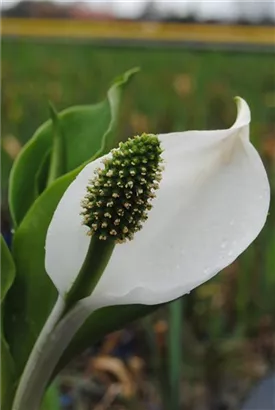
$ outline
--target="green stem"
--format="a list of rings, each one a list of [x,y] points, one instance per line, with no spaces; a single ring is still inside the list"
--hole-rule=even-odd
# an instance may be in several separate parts
[[[96,237],[92,237],[89,246],[86,257],[77,277],[71,288],[67,294],[65,298],[65,303],[66,305],[64,314],[74,306],[76,302],[90,295],[94,289],[106,267],[109,261],[115,246],[115,241],[111,240],[100,240]]]
[[[92,312],[82,304],[76,302],[90,295],[94,289],[106,267],[110,258],[115,245],[114,240],[101,241],[93,236],[90,242],[86,257],[79,273],[72,287],[64,300],[60,295],[55,306],[40,334],[34,346],[19,383],[12,409],[15,410],[37,410],[39,406],[44,392],[53,373],[55,367],[64,351],[77,331]]]
[[[182,324],[183,320],[182,303],[182,299],[179,299],[169,304],[169,319],[170,323],[169,328],[169,342],[168,346],[169,354],[169,374],[170,396],[170,401],[169,410],[180,410],[180,387],[181,379],[182,357]]]

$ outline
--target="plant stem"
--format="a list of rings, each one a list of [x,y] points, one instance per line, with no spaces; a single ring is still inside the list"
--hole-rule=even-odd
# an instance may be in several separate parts
[[[86,319],[92,312],[86,308],[84,303],[79,302],[60,322],[59,320],[62,315],[64,308],[64,301],[59,297],[53,310],[35,344],[21,378],[16,394],[13,405],[12,410],[38,410],[46,387],[53,371],[61,355],[77,331]]]
[[[180,410],[180,387],[181,379],[182,357],[182,323],[183,319],[182,308],[182,299],[179,299],[169,304],[169,320],[170,324],[169,329],[169,341],[168,345],[169,355],[169,374],[170,396],[170,401],[169,410]]]
[[[90,295],[98,282],[108,263],[114,249],[115,245],[115,241],[111,240],[100,240],[96,237],[92,237],[89,246],[85,259],[76,279],[68,293],[66,295],[65,300],[66,306],[63,315],[68,311],[74,306],[76,302]]]
[[[113,240],[102,241],[92,236],[90,243],[84,262],[71,288],[65,297],[59,296],[57,302],[39,336],[32,351],[25,368],[18,387],[13,405],[12,410],[36,410],[38,409],[46,387],[61,356],[75,334],[93,310],[89,303],[89,308],[85,304],[85,297],[91,295],[107,265],[114,249],[115,243]],[[97,304],[96,308],[102,307]]]

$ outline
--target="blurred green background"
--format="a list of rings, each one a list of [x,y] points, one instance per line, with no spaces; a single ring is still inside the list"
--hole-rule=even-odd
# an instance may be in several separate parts
[[[21,146],[27,142],[39,125],[49,118],[47,101],[51,100],[59,111],[72,105],[93,103],[103,99],[112,79],[132,67],[140,66],[142,71],[133,81],[126,95],[121,123],[121,136],[129,136],[146,131],[157,133],[180,130],[222,128],[230,126],[235,119],[236,111],[233,97],[239,95],[246,99],[252,111],[251,136],[253,142],[260,152],[268,172],[274,196],[275,182],[275,62],[272,53],[197,50],[165,47],[125,47],[97,46],[90,43],[72,42],[55,42],[3,38],[2,44],[2,184],[4,217],[8,218],[5,211],[10,167]],[[155,392],[150,399],[152,403],[159,403],[167,385],[167,372],[174,372],[179,380],[181,393],[178,400],[189,409],[236,409],[254,381],[268,373],[275,363],[275,306],[274,297],[275,275],[275,231],[274,204],[272,203],[267,224],[253,245],[231,266],[215,278],[183,298],[174,310],[165,308],[136,324],[131,330],[132,339],[140,338],[138,353],[133,347],[129,358],[138,357],[142,363],[142,380],[147,382]],[[123,355],[122,362],[138,387],[134,389],[135,405],[142,403],[141,382],[132,375],[131,367]],[[120,346],[126,331],[115,333],[111,346]],[[72,385],[66,381],[62,388],[69,394]],[[179,347],[175,357],[170,352],[174,342],[173,352],[177,351],[175,340]],[[169,338],[169,325],[175,336]],[[199,407],[201,403],[206,403],[206,407]]]

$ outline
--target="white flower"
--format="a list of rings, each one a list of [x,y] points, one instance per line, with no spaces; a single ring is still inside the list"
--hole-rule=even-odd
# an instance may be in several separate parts
[[[148,213],[149,217],[140,231],[136,233],[133,240],[123,244],[116,245],[108,265],[91,296],[84,298],[83,302],[89,309],[108,305],[140,303],[145,304],[159,304],[180,297],[211,278],[237,258],[259,234],[265,222],[268,212],[270,193],[267,176],[259,155],[249,141],[250,110],[245,101],[237,98],[238,114],[233,127],[225,130],[205,131],[189,131],[158,135],[163,151],[164,166],[163,177],[152,203],[153,207]],[[85,197],[87,185],[98,167],[104,167],[101,157],[86,166],[80,173],[64,194],[55,212],[49,228],[46,240],[46,269],[61,295],[66,295],[82,266],[91,239],[87,234],[88,228],[82,225],[81,200]]]

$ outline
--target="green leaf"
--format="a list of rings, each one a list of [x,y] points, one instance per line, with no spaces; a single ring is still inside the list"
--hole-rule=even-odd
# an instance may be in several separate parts
[[[5,241],[1,234],[1,305],[3,301],[14,280],[15,274],[15,267],[13,259],[11,254]]]
[[[58,114],[59,122],[64,138],[64,144],[66,147],[64,162],[66,166],[64,173],[71,171],[96,154],[108,152],[110,148],[115,146],[120,139],[118,136],[110,140],[106,131],[109,127],[111,131],[118,120],[118,111],[122,93],[129,80],[138,69],[134,69],[127,72],[115,81],[108,92],[107,98],[102,102],[94,105],[73,107],[66,109]],[[53,147],[53,129],[52,122],[50,119],[40,127],[22,150],[17,158],[11,171],[10,180],[9,201],[11,214],[15,227],[19,225],[28,210],[37,196],[37,174],[39,171],[46,152]],[[102,140],[103,134],[106,137]]]
[[[17,273],[15,282],[8,299],[8,310],[13,319],[7,323],[7,337],[16,365],[17,376],[19,377],[23,369],[32,348],[50,312],[57,297],[57,291],[46,273],[44,265],[45,253],[44,245],[48,227],[58,203],[64,192],[80,171],[85,164],[54,181],[35,201],[27,213],[14,235],[13,252]],[[121,87],[116,85],[112,90],[108,100],[110,104],[109,110],[110,118],[103,131],[101,137],[102,142],[100,147],[94,145],[94,151],[88,150],[94,158],[116,145],[118,140],[117,129],[118,116],[121,97]],[[90,124],[84,114],[83,120],[90,133],[93,134],[93,128],[98,133],[97,119]],[[84,141],[87,131],[82,124],[82,131],[77,144],[82,145],[82,138],[84,139],[83,146],[88,143]],[[130,76],[125,75],[124,81]],[[71,124],[71,118],[67,121]],[[73,162],[73,156],[69,161]],[[80,114],[83,115],[83,109]]]
[[[10,171],[12,167],[13,161],[4,148],[1,145],[1,192],[2,204],[7,202],[8,190],[8,182]]]
[[[15,371],[14,362],[12,356],[11,356],[9,347],[7,343],[4,338],[4,336],[1,331],[1,410],[9,410],[12,402],[15,389],[16,385],[15,384]]]
[[[34,203],[15,233],[13,243],[13,253],[17,272],[16,279],[7,301],[7,307],[14,320],[7,322],[7,337],[17,367],[18,377],[23,369],[32,348],[46,320],[57,297],[57,291],[45,271],[44,264],[45,251],[44,248],[47,229],[57,205],[62,195],[79,171],[79,168],[55,181],[49,188],[42,193]]]
[[[65,143],[61,124],[57,113],[53,105],[50,102],[49,106],[50,110],[50,114],[52,122],[53,140],[53,144],[51,152],[51,157],[49,171],[47,185],[49,185],[56,179],[66,173],[66,152],[65,154],[66,147]]]
[[[10,353],[9,347],[5,339],[3,318],[5,313],[5,306],[2,305],[2,302],[4,302],[5,297],[13,282],[15,275],[15,266],[12,257],[8,248],[2,236],[1,235],[1,306],[1,373],[1,407],[3,410],[7,409],[13,395],[14,387],[14,363],[12,357]]]
[[[50,165],[51,155],[51,149],[49,149],[45,154],[42,160],[39,168],[36,174],[35,179],[35,197],[37,197],[45,190],[47,185],[48,175]]]
[[[48,389],[43,399],[43,401],[40,410],[59,410],[60,408],[60,401],[58,388],[56,384],[54,382]]]

